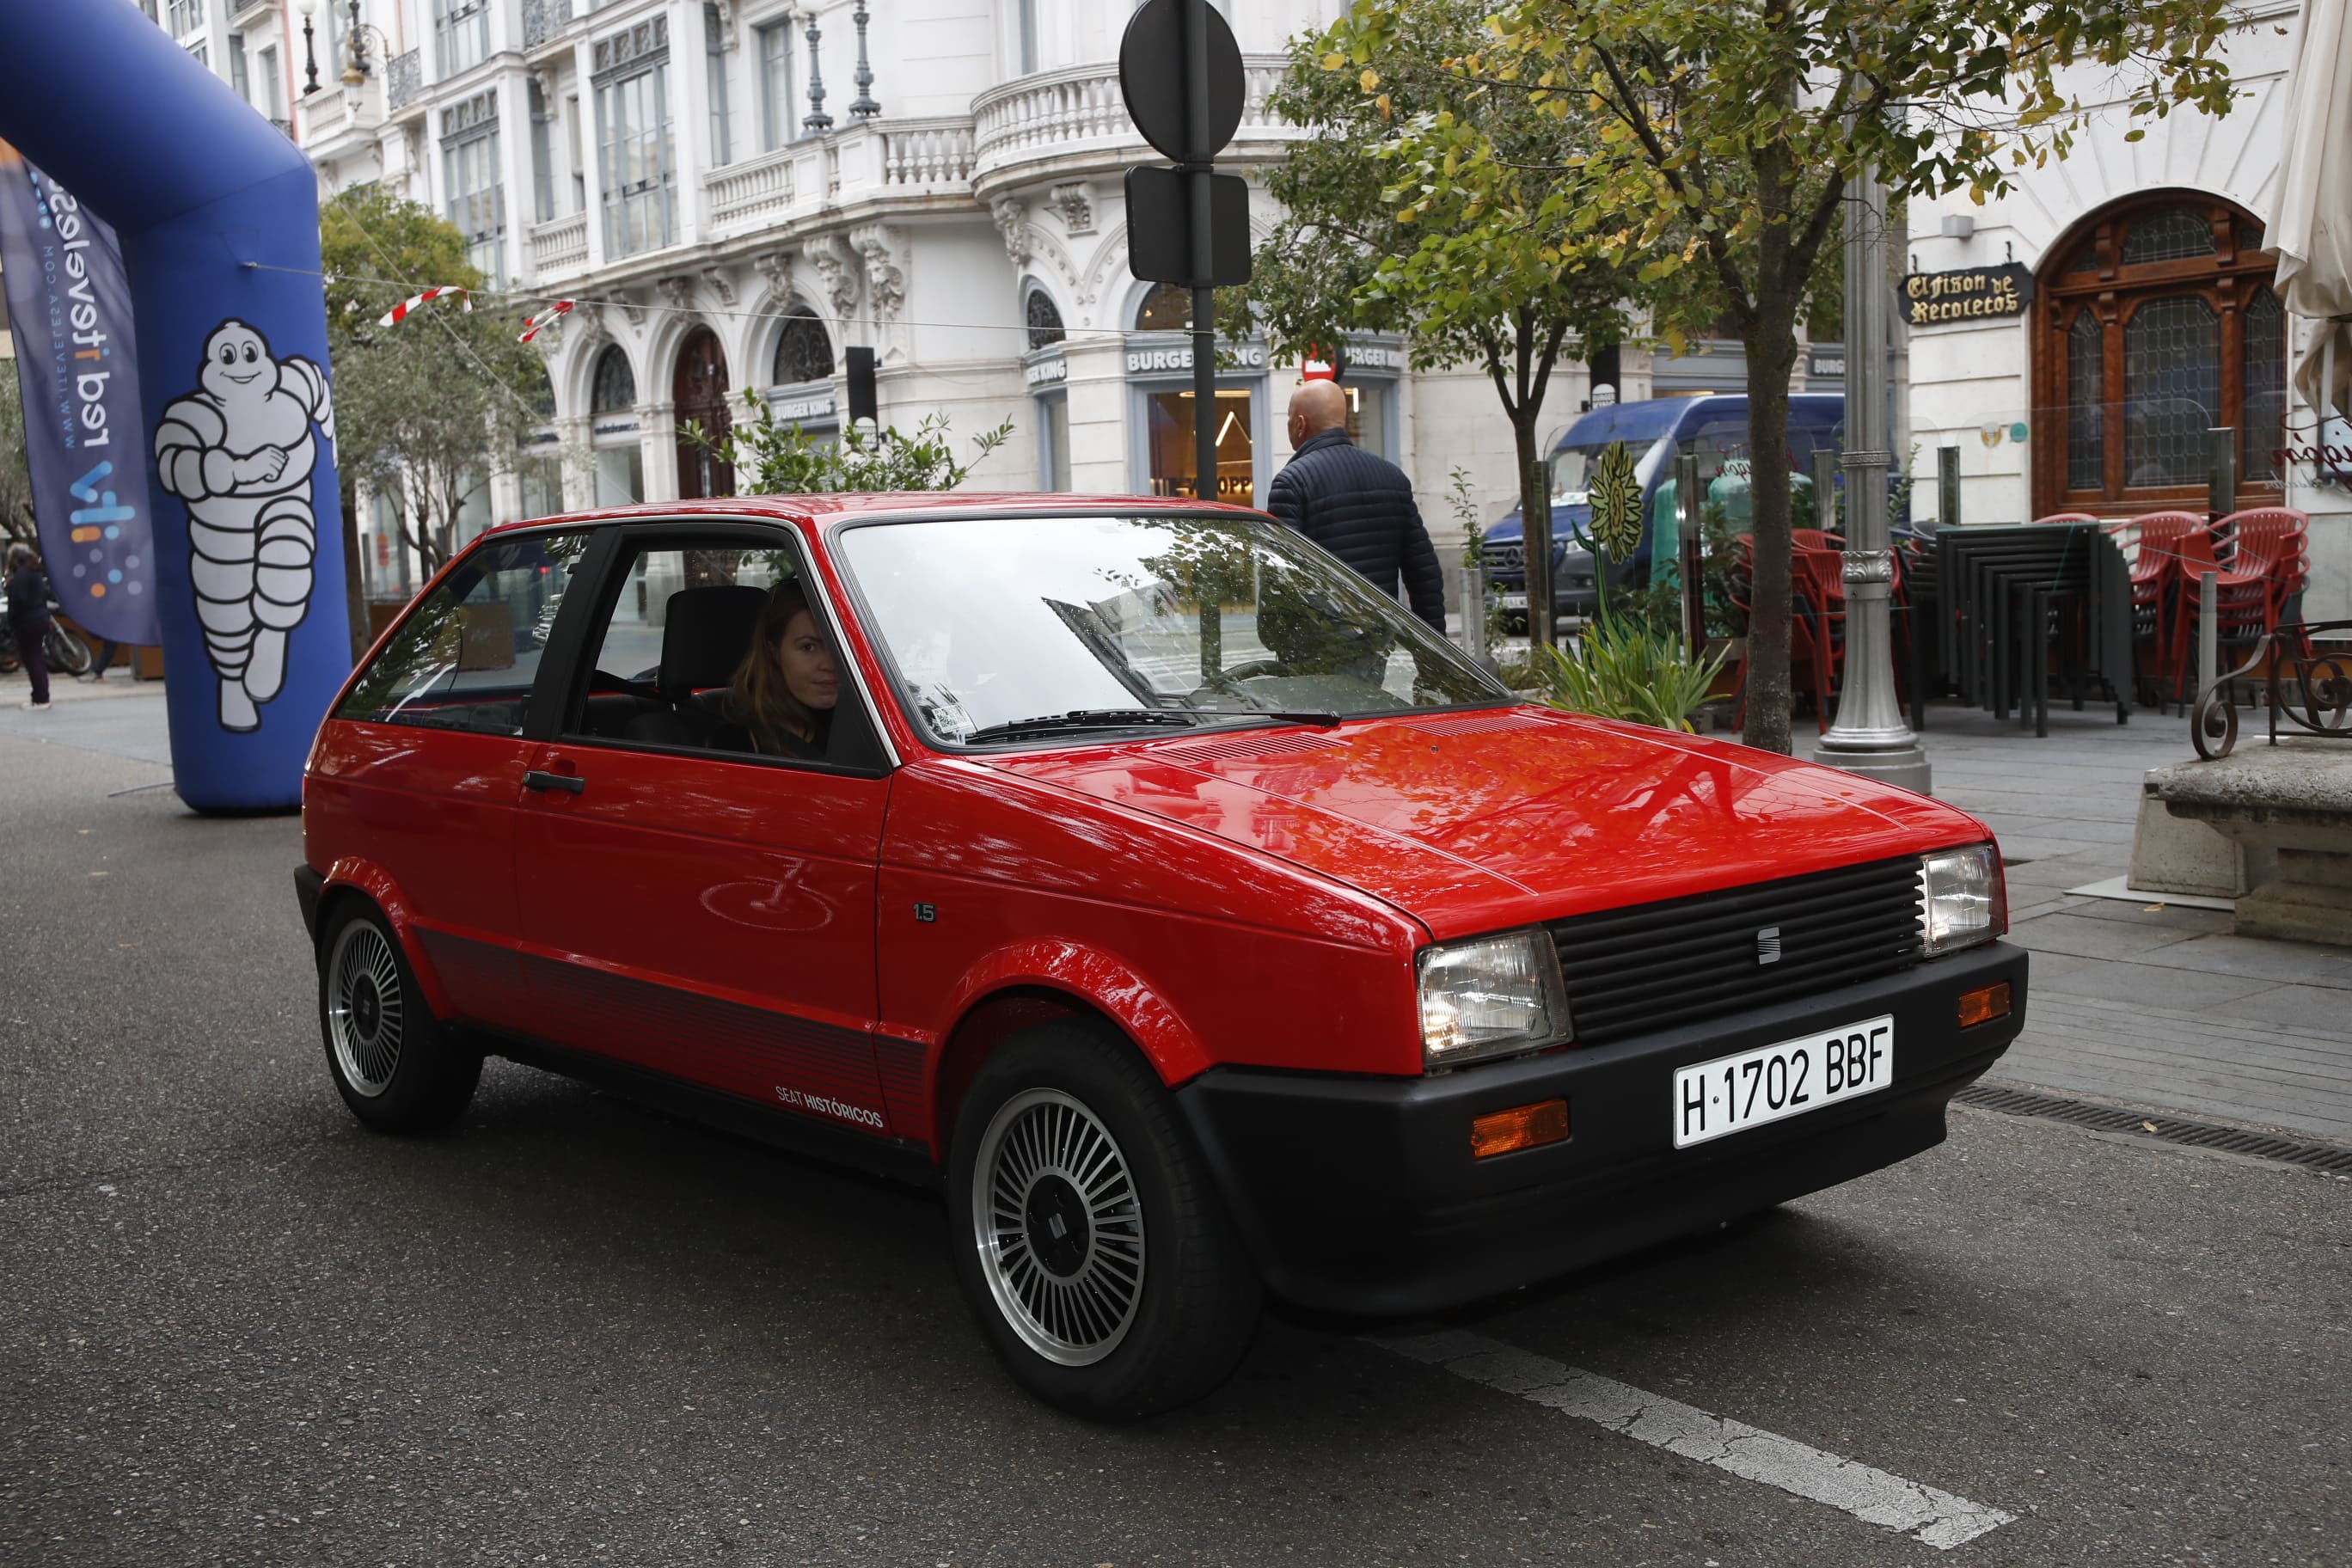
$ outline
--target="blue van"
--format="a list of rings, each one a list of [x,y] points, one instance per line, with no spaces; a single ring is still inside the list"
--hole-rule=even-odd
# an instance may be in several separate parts
[[[1590,527],[1585,475],[1612,442],[1622,440],[1634,457],[1645,523],[1643,544],[1631,561],[1612,563],[1611,587],[1633,589],[1649,584],[1653,540],[1673,538],[1673,458],[1679,451],[1695,451],[1710,499],[1723,505],[1736,526],[1746,521],[1749,452],[1746,395],[1709,395],[1643,401],[1600,407],[1580,417],[1559,438],[1550,456],[1555,616],[1566,619],[1590,618],[1596,611],[1595,565],[1591,553],[1573,541],[1574,531]],[[1786,460],[1801,494],[1810,491],[1816,451],[1843,452],[1843,397],[1833,394],[1798,394],[1790,398]],[[1522,517],[1517,506],[1483,534],[1482,553],[1489,584],[1500,593],[1507,617],[1517,623],[1526,612]]]

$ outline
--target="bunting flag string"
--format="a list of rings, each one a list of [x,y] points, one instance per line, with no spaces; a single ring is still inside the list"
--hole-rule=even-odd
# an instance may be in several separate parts
[[[524,343],[530,342],[542,328],[572,310],[575,303],[573,300],[561,300],[529,319],[518,341]]]
[[[466,313],[471,313],[470,290],[461,287],[430,287],[393,308],[379,320],[379,326],[389,327],[399,323],[423,304],[446,295],[458,296]]]

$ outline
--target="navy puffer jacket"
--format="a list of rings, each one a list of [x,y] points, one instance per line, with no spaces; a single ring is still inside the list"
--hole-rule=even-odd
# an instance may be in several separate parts
[[[1266,509],[1275,518],[1324,548],[1385,594],[1395,596],[1402,577],[1412,612],[1442,633],[1445,628],[1443,575],[1438,559],[1414,500],[1410,480],[1399,467],[1352,444],[1343,428],[1331,428],[1308,438],[1271,481]]]

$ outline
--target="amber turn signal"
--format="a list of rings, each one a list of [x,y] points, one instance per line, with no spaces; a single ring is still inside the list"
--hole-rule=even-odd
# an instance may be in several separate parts
[[[2002,1018],[2010,1015],[2011,1008],[2010,983],[2002,982],[1963,994],[1958,999],[1958,1016],[1959,1027],[1965,1028]]]
[[[1470,1142],[1475,1158],[1483,1158],[1566,1140],[1570,1131],[1568,1103],[1564,1099],[1556,1099],[1485,1115],[1473,1120]]]

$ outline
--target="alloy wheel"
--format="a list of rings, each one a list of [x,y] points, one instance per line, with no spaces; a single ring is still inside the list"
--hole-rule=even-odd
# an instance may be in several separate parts
[[[396,958],[383,931],[371,921],[355,919],[340,934],[331,958],[328,980],[328,1026],[337,1064],[352,1091],[367,1098],[378,1097],[389,1087],[399,1062],[404,1034],[403,987]]]
[[[1143,1217],[1130,1164],[1108,1130],[1084,1103],[1058,1089],[1031,1089],[1011,1098],[993,1116],[982,1139],[973,1174],[971,1223],[983,1274],[1001,1313],[1030,1350],[1065,1367],[1094,1364],[1112,1353],[1132,1327],[1139,1309],[1146,1257]]]

